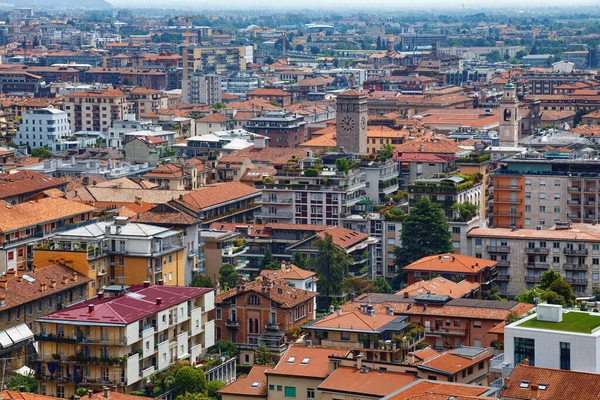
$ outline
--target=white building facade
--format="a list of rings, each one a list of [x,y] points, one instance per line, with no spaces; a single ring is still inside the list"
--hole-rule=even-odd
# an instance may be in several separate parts
[[[61,151],[60,142],[66,140],[71,134],[71,130],[67,113],[61,110],[52,108],[41,108],[32,110],[24,114],[16,139],[17,144],[22,145],[27,145],[32,149],[41,147],[45,147],[52,151]]]

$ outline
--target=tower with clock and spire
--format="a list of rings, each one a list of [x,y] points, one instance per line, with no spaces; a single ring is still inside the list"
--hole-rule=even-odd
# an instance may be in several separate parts
[[[368,113],[367,98],[366,94],[353,90],[348,90],[337,96],[336,105],[336,118],[337,122],[336,129],[336,142],[338,150],[343,148],[346,152],[360,154],[367,154],[367,133]]]
[[[515,86],[509,77],[507,84],[504,87],[503,94],[500,103],[500,112],[499,137],[499,145],[502,147],[517,147],[519,138],[519,125],[520,125],[518,113],[519,100],[518,100]]]

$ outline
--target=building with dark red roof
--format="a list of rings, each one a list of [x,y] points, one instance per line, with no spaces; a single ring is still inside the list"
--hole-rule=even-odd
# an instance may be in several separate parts
[[[214,307],[214,291],[208,288],[165,286],[160,281],[158,285],[145,284],[118,288],[113,296],[100,292],[96,298],[54,312],[36,320],[39,330],[38,339],[38,367],[41,385],[45,388],[46,394],[68,398],[75,395],[78,386],[85,385],[89,390],[98,391],[105,386],[116,386],[119,393],[142,389],[147,378],[155,373],[169,368],[177,361],[199,362],[208,348],[214,344],[214,323],[209,317],[209,313]]]

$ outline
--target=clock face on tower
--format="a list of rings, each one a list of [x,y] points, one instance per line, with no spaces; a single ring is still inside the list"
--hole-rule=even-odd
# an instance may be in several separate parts
[[[360,125],[363,130],[367,128],[367,118],[363,116],[360,121]]]
[[[354,119],[348,115],[341,120],[341,126],[342,130],[347,131],[353,130],[355,125]]]

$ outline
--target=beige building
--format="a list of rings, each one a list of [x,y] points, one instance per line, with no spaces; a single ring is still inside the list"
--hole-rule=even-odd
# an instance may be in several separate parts
[[[183,59],[182,63],[183,69],[183,81],[187,81],[188,77],[192,72],[213,73],[221,74],[236,71],[242,71],[246,70],[246,64],[247,48],[244,46],[238,46],[236,47],[188,47],[184,48],[182,53]]]
[[[511,298],[530,288],[536,283],[540,283],[542,274],[550,269],[560,272],[564,279],[572,285],[577,296],[591,295],[593,289],[600,287],[600,226],[589,224],[572,224],[564,223],[547,230],[529,229],[489,228],[479,228],[471,230],[468,234],[468,246],[471,255],[497,261],[496,268],[498,272],[496,279],[501,295]]]
[[[64,100],[63,109],[68,115],[72,132],[83,131],[100,131],[105,132],[112,126],[112,122],[124,120],[131,107],[131,103],[128,102],[126,94],[117,89],[111,89],[104,91],[75,92],[65,95]]]
[[[224,264],[231,264],[237,269],[242,269],[248,264],[248,260],[243,256],[248,249],[242,239],[240,234],[236,232],[209,230],[211,231],[202,230],[201,237],[205,242],[203,250],[206,258],[205,265],[206,270],[205,274],[215,282],[220,279],[219,271]]]

